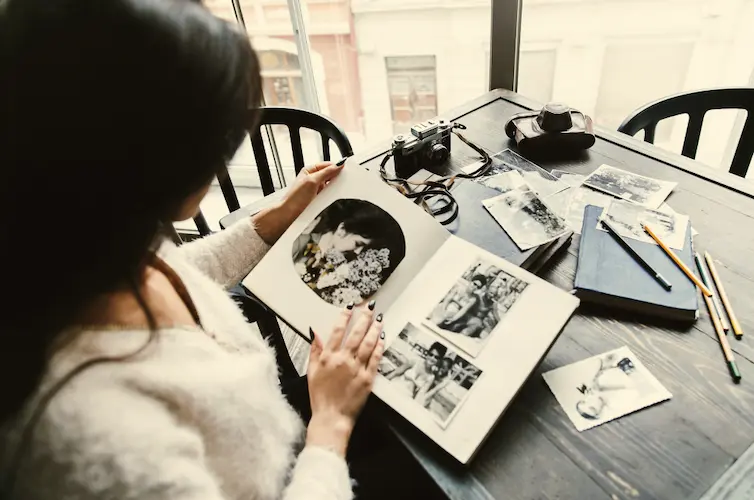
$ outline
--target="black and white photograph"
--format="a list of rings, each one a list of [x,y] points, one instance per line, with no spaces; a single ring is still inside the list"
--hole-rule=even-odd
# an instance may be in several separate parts
[[[532,191],[542,198],[545,198],[568,188],[568,184],[559,180],[548,172],[537,165],[509,149],[505,149],[492,157],[493,164],[489,171],[490,176],[503,172],[512,170],[519,172]]]
[[[607,208],[616,198],[607,194],[584,187],[576,187],[569,190],[569,198],[563,201],[565,208],[564,212],[555,212],[563,217],[571,230],[580,235],[582,230],[585,209],[587,205],[593,205]],[[548,206],[557,207],[549,198],[548,201]],[[559,197],[562,193],[557,193],[553,198]]]
[[[570,230],[564,219],[559,216],[532,191],[525,186],[508,192],[482,202],[486,209],[501,226],[522,251],[547,243],[567,234]]]
[[[604,354],[593,357],[547,372],[543,376],[550,389],[578,431],[583,431],[671,398],[672,396],[626,346]]]
[[[404,258],[406,253],[406,245],[403,232],[397,221],[383,209],[367,201],[355,199],[339,199],[325,208],[293,242],[292,255],[294,268],[304,284],[326,302],[337,307],[342,307],[351,302],[357,305],[369,299],[385,282]]]
[[[639,175],[607,165],[602,165],[585,179],[583,185],[587,186],[614,196],[649,208],[656,209],[663,203],[678,183],[663,181]]]
[[[672,211],[664,211],[648,209],[625,201],[615,200],[604,210],[600,219],[606,219],[621,236],[652,244],[657,244],[642,228],[642,224],[647,224],[660,238],[665,244],[674,249],[682,250],[685,243],[689,217]],[[598,224],[598,230],[606,231],[600,222]]]
[[[378,368],[378,374],[389,381],[391,387],[416,403],[416,407],[429,412],[441,428],[446,428],[462,405],[483,372],[451,348],[439,338],[409,322],[384,353]]]
[[[525,188],[527,187],[526,182],[518,171],[507,171],[484,177],[480,179],[480,183],[486,186],[494,189],[502,193],[508,192],[514,189]]]
[[[424,324],[473,357],[477,356],[493,332],[514,305],[529,284],[524,281],[509,274],[482,259],[478,259],[466,269],[455,284],[432,309],[425,319]]]
[[[581,185],[586,178],[586,175],[579,174],[557,169],[553,169],[550,173],[554,177],[561,181],[566,183],[571,187],[577,187]]]

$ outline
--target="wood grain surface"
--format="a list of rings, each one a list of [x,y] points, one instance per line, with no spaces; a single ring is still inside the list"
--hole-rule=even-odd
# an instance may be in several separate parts
[[[586,304],[582,305],[544,361],[519,394],[470,465],[462,472],[441,458],[437,449],[411,432],[398,429],[406,443],[450,498],[483,498],[477,487],[481,484],[492,497],[509,499],[675,499],[748,498],[734,495],[754,487],[745,477],[754,467],[753,453],[731,474],[736,487],[715,484],[754,441],[754,351],[751,338],[754,334],[754,302],[750,298],[754,283],[754,189],[734,176],[719,172],[613,132],[598,129],[598,142],[580,157],[563,161],[537,161],[542,167],[587,174],[605,163],[636,173],[679,183],[667,201],[673,209],[689,215],[699,234],[695,241],[696,250],[711,252],[745,333],[742,341],[730,340],[744,378],[740,385],[732,384],[716,335],[700,297],[700,318],[690,327]],[[541,378],[543,372],[625,345],[629,347],[674,396],[671,400],[581,433],[575,429]],[[531,101],[508,91],[494,91],[442,116],[466,124],[466,136],[492,153],[516,146],[504,134],[504,123],[512,114],[537,106]],[[566,291],[573,287],[579,240],[576,235],[567,251],[543,268],[539,275]],[[450,163],[416,176],[421,178],[452,173],[473,161],[475,154],[459,141],[453,141]],[[375,171],[390,141],[359,157],[364,166]]]

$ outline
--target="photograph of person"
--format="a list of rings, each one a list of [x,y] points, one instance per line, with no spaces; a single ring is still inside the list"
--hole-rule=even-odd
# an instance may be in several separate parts
[[[628,349],[625,347],[620,349],[587,359],[546,373],[544,377],[550,388],[578,430],[583,431],[671,397],[670,393],[660,384]]]
[[[422,408],[430,413],[440,426],[445,428],[458,410],[481,375],[482,371],[448,347],[441,340],[409,322],[385,352],[378,368],[378,373],[388,381],[394,389],[416,403],[416,408]]]
[[[492,264],[479,259],[464,272],[458,281],[428,315],[424,323],[430,328],[472,356],[476,356],[481,350],[492,332],[527,287],[527,283],[503,271]]]
[[[404,258],[406,251],[405,238],[398,222],[383,209],[367,201],[355,199],[341,199],[332,203],[319,214],[294,242],[292,250],[292,257],[295,270],[303,282],[323,300],[334,306],[341,307],[349,303],[357,305],[368,299],[381,287]]]

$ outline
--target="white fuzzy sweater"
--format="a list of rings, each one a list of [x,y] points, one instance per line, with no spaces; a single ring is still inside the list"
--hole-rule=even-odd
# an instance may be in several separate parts
[[[42,417],[23,456],[13,497],[25,500],[151,499],[198,500],[245,499],[329,500],[350,499],[353,493],[345,460],[325,449],[303,446],[305,431],[302,421],[286,401],[279,387],[274,352],[250,326],[224,288],[239,282],[269,250],[249,221],[242,221],[225,231],[177,248],[166,242],[160,254],[182,278],[197,308],[205,331],[187,328],[162,329],[148,351],[131,361],[96,365],[76,377],[55,396]],[[85,331],[53,359],[44,387],[83,361],[105,354],[129,353],[145,342],[148,331]],[[5,424],[0,440],[6,459],[18,438],[20,422]]]

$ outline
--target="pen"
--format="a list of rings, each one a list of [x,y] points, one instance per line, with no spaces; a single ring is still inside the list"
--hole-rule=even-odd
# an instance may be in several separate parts
[[[626,240],[604,219],[602,219],[601,223],[619,244],[648,272],[668,291],[671,291],[672,284],[665,279],[661,274],[652,268],[650,264],[646,262]]]
[[[641,224],[642,227],[647,234],[655,241],[677,266],[702,292],[707,297],[711,297],[712,293],[677,256],[651,229],[647,224]]]

